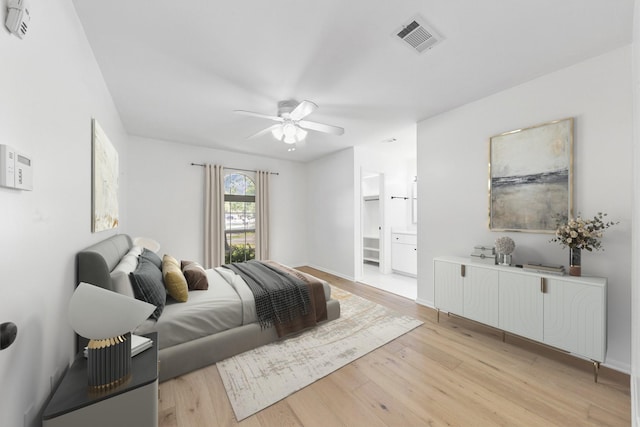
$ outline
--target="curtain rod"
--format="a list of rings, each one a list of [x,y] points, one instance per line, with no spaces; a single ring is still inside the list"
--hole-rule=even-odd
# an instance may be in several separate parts
[[[251,172],[258,172],[255,170],[241,169],[239,168],[225,167],[225,168],[233,170]],[[203,167],[207,165],[204,164],[194,163],[192,161],[191,165],[194,166],[199,166]],[[275,175],[279,175],[279,173],[277,172],[269,172],[270,174]]]

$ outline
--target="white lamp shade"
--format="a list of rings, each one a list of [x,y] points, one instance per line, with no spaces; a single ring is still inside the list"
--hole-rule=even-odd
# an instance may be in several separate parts
[[[299,142],[305,139],[307,135],[308,132],[305,130],[299,127],[297,127],[296,132],[296,138],[298,142]]]
[[[83,282],[78,285],[69,303],[68,315],[71,326],[80,336],[96,340],[109,338],[125,334],[132,331],[146,319],[150,316],[156,307],[148,303]]]
[[[295,124],[288,122],[290,123],[284,123],[282,127],[282,131],[285,137],[285,139],[288,138],[294,138],[296,135],[297,126]]]
[[[282,126],[278,126],[272,129],[272,134],[274,137],[276,139],[280,141],[281,141],[284,135],[282,128]]]

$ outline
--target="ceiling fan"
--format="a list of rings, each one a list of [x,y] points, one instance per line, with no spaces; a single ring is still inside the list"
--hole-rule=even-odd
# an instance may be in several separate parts
[[[315,103],[305,100],[299,103],[294,100],[287,100],[278,102],[278,111],[277,116],[268,115],[249,111],[239,110],[235,110],[234,112],[245,115],[268,119],[279,122],[248,137],[248,139],[258,137],[271,132],[276,139],[290,145],[289,151],[295,151],[295,144],[301,142],[306,138],[307,130],[312,130],[337,135],[341,135],[345,132],[343,128],[302,119],[316,110],[318,107]]]

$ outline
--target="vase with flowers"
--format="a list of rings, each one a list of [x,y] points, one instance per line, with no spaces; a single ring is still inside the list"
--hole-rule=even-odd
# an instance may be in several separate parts
[[[559,243],[564,247],[570,248],[570,276],[581,276],[581,252],[583,249],[590,252],[595,250],[598,251],[604,249],[600,240],[603,236],[604,230],[619,223],[605,220],[607,213],[598,212],[592,219],[583,219],[579,214],[577,218],[572,218],[565,223],[559,223],[554,237],[549,241]]]

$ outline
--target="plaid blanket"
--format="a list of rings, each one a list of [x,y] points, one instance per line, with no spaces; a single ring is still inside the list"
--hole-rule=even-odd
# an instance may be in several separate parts
[[[273,325],[288,324],[300,317],[308,315],[312,307],[308,287],[304,281],[263,262],[255,260],[240,263],[226,264],[222,267],[230,269],[241,276],[250,288],[254,296],[256,307],[257,317],[262,327],[269,327]]]

